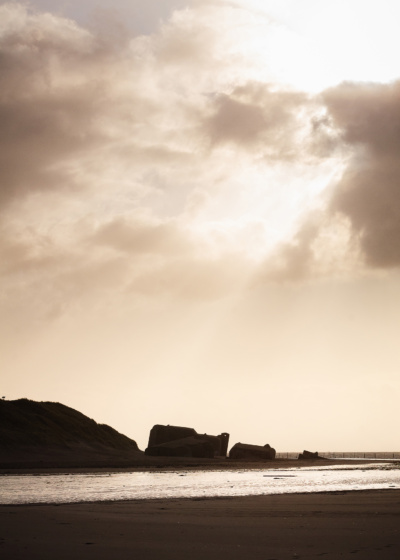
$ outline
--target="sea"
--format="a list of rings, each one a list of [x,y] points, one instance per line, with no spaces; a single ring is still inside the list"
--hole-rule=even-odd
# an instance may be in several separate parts
[[[363,451],[353,452],[355,451],[347,452],[328,451],[326,452],[320,452],[318,455],[324,458],[332,459],[361,460],[365,459],[372,460],[400,460],[400,452],[385,452]],[[276,458],[297,459],[299,454],[298,452],[279,452],[276,454]]]
[[[202,499],[214,497],[250,496],[274,494],[354,491],[378,489],[383,490],[400,489],[400,461],[377,462],[371,463],[348,465],[333,464],[328,466],[292,467],[274,469],[206,470],[165,470],[138,472],[118,472],[51,474],[9,474],[0,476],[0,504],[37,504],[41,503],[56,504],[154,499]]]

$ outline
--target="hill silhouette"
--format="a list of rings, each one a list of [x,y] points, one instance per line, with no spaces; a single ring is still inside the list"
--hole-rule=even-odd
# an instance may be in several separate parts
[[[98,423],[81,413],[63,404],[51,402],[36,402],[25,398],[12,401],[0,400],[0,467],[15,466],[102,466],[106,465],[123,466],[136,461],[143,454],[138,448],[136,442],[107,425]]]

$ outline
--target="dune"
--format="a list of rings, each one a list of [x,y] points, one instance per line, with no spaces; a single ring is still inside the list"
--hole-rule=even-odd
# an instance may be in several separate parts
[[[59,403],[51,402],[38,402],[27,399],[21,399],[12,401],[0,400],[0,468],[70,467],[112,465],[128,465],[144,456],[137,446],[136,442],[107,425],[98,423],[74,409]]]

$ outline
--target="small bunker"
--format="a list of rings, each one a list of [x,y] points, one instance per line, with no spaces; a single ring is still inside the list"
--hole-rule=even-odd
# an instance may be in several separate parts
[[[323,458],[319,456],[318,452],[312,452],[305,450],[304,449],[303,453],[300,453],[298,457],[298,460],[310,460],[323,459]]]

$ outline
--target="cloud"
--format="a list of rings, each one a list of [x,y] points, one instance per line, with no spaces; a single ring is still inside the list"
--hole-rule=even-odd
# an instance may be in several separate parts
[[[160,187],[151,180],[152,170],[170,172],[171,166],[188,168],[202,141],[196,133],[202,103],[205,99],[199,83],[193,90],[191,78],[207,66],[215,42],[210,28],[202,39],[195,37],[203,32],[191,12],[164,25],[161,32],[152,36],[130,38],[123,34],[117,37],[112,29],[106,28],[89,32],[66,18],[32,12],[16,3],[0,6],[2,25],[0,32],[0,116],[2,123],[0,134],[0,206],[3,212],[13,204],[20,204],[27,196],[57,194],[86,197],[88,192],[120,190],[124,184],[131,190],[130,196]],[[183,49],[173,47],[174,41],[183,42],[191,54],[182,60]],[[205,43],[208,47],[207,60],[196,59],[196,54],[203,56]],[[213,72],[206,72],[209,82]],[[174,76],[175,66],[180,75]]]
[[[93,236],[92,241],[98,245],[101,244],[111,247],[118,251],[125,252],[129,254],[158,254],[179,253],[186,252],[190,247],[188,240],[183,231],[180,230],[178,225],[170,222],[152,222],[148,220],[137,220],[128,222],[126,218],[121,219],[115,219],[111,222],[100,226]]]
[[[65,18],[33,12],[16,3],[1,5],[0,60],[0,178],[2,287],[11,302],[19,302],[27,317],[57,317],[77,305],[104,305],[119,298],[130,301],[174,299],[195,302],[222,299],[243,287],[265,259],[259,277],[300,282],[312,274],[334,270],[349,244],[348,223],[359,240],[370,266],[394,266],[397,262],[398,213],[396,207],[398,166],[396,159],[398,86],[344,85],[316,97],[282,87],[256,74],[256,64],[241,43],[255,27],[254,14],[224,2],[194,2],[189,9],[177,11],[151,35],[130,37],[125,32],[116,37],[114,25],[88,30]],[[351,154],[347,170],[317,219],[312,203],[332,180],[328,167],[342,162],[345,149]],[[380,184],[379,203],[374,203],[376,181]],[[263,20],[262,34],[270,23]]]
[[[86,0],[84,3],[79,0],[70,0],[66,3],[59,3],[55,6],[53,0],[34,0],[30,2],[42,11],[51,12],[56,11],[59,15],[76,20],[81,25],[89,25],[100,18],[114,19],[124,22],[125,25],[136,34],[150,33],[157,29],[161,20],[167,19],[175,9],[183,8],[197,0],[164,0],[160,3],[159,0],[148,0],[144,3],[143,0],[119,0],[116,2],[112,0]],[[0,4],[6,3],[4,0],[0,0]]]
[[[280,90],[268,84],[249,82],[233,89],[231,93],[215,96],[210,102],[210,116],[206,122],[205,127],[213,144],[219,144],[230,143],[253,150],[257,147],[265,154],[279,159],[294,158],[298,152],[298,136],[305,126],[304,119],[298,117],[307,106],[308,102],[305,94],[298,92]]]
[[[106,94],[106,89],[101,70],[109,55],[102,44],[72,22],[46,14],[34,16],[19,4],[7,4],[0,7],[3,28],[0,37],[0,89],[0,116],[2,124],[0,135],[1,180],[0,203],[3,207],[17,198],[39,191],[58,190],[76,187],[77,179],[73,171],[73,163],[78,156],[81,161],[91,152],[98,148],[105,134],[99,130],[98,119]]]
[[[400,81],[389,84],[345,84],[324,93],[324,100],[336,126],[342,131],[342,138],[353,151],[348,167],[333,194],[329,209],[331,213],[339,212],[347,217],[350,221],[354,235],[358,238],[367,265],[373,268],[387,268],[400,266],[400,164],[398,156],[400,152]]]
[[[345,83],[321,93],[321,116],[316,115],[312,120],[312,133],[309,139],[308,148],[317,160],[338,155],[341,161],[339,177],[333,178],[321,199],[321,208],[303,216],[290,242],[280,244],[262,267],[260,277],[276,281],[297,281],[325,275],[354,274],[364,266],[367,270],[396,268],[400,265],[400,165],[398,155],[400,151],[400,81],[388,84],[364,83]]]
[[[103,192],[128,192],[131,199],[158,193],[168,184],[170,198],[184,208],[193,191],[205,189],[196,178],[209,185],[217,184],[224,173],[229,174],[230,165],[214,149],[228,142],[250,157],[250,162],[261,155],[283,159],[293,156],[305,120],[298,115],[304,108],[305,100],[303,94],[275,91],[268,85],[250,81],[249,61],[238,45],[241,17],[248,13],[223,3],[196,2],[192,9],[179,11],[153,35],[130,38],[125,32],[117,37],[113,27],[88,32],[70,20],[48,14],[35,13],[17,3],[0,6],[3,25],[0,35],[0,114],[2,121],[0,136],[1,182],[0,203],[3,210],[32,196],[55,194],[83,198]],[[256,146],[258,153],[251,157],[249,150]],[[221,30],[215,23],[218,16],[223,23]],[[245,29],[252,23],[245,20]]]
[[[315,265],[315,255],[313,249],[313,242],[315,241],[318,231],[318,225],[314,223],[309,219],[296,233],[291,241],[280,245],[266,261],[256,277],[255,281],[255,285],[266,280],[271,281],[298,282],[308,278]]]

